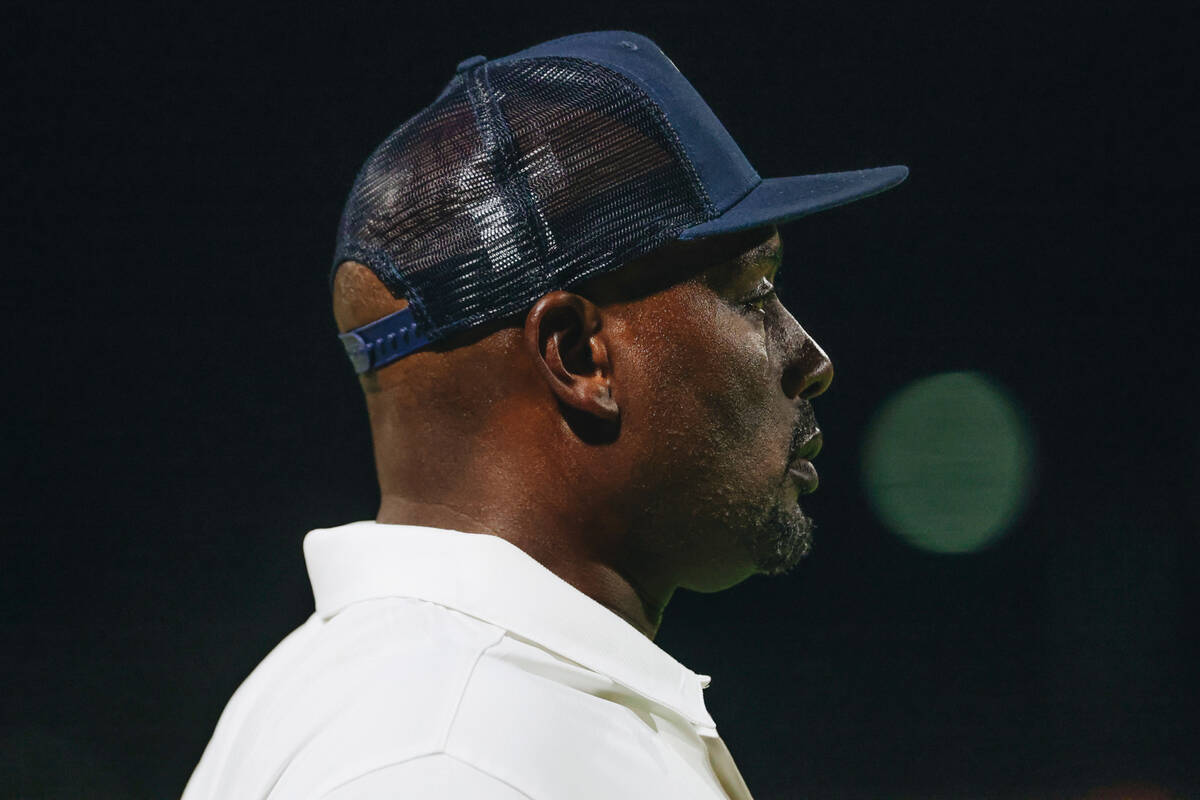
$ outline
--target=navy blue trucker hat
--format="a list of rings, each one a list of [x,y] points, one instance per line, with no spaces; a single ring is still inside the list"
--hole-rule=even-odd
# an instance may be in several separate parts
[[[461,330],[524,311],[549,291],[569,288],[668,243],[788,221],[881,192],[902,182],[909,172],[905,165],[773,179],[761,178],[706,103],[658,46],[644,36],[620,30],[565,36],[492,61],[480,55],[464,60],[436,99],[393,132],[368,158],[353,186],[340,223],[331,279],[340,265],[353,259],[371,269],[395,297],[408,299],[407,308],[339,336],[357,373],[369,372]]]

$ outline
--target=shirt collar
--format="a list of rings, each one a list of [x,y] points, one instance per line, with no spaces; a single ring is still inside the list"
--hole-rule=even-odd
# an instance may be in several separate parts
[[[313,530],[304,539],[304,551],[318,615],[326,620],[354,602],[385,597],[412,597],[442,605],[499,626],[597,672],[684,716],[694,725],[715,735],[715,724],[704,705],[702,691],[711,679],[682,665],[624,619],[556,575],[518,547],[498,536],[410,525],[395,525],[364,521],[328,529]]]

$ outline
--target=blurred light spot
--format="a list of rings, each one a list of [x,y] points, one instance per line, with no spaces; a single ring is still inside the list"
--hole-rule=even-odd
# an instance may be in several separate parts
[[[941,553],[965,553],[977,550],[1000,538],[1021,508],[1028,492],[1032,462],[1032,445],[1028,430],[1013,401],[998,386],[977,372],[943,373],[914,382],[886,401],[869,426],[863,454],[864,484],[873,507],[883,523],[919,549]]]

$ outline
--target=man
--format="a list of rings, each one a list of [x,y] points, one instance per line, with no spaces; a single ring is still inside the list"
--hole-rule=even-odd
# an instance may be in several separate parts
[[[467,59],[435,102],[394,132],[363,166],[343,215],[332,277],[335,318],[366,395],[381,494],[377,520],[310,532],[304,544],[317,612],[267,657],[232,698],[183,797],[200,798],[537,798],[746,798],[750,795],[702,700],[709,678],[685,668],[652,642],[675,588],[717,592],[757,573],[783,574],[809,550],[812,525],[796,501],[818,485],[811,461],[822,445],[810,402],[831,383],[831,361],[777,299],[772,286],[783,250],[775,224],[881,191],[904,180],[904,166],[763,181],[709,109],[652,41],[628,32],[604,32],[561,38],[497,60]]]

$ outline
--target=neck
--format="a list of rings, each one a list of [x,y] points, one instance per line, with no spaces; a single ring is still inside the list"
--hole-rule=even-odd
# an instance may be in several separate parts
[[[577,508],[569,515],[545,515],[545,506],[530,505],[510,497],[507,505],[488,504],[480,508],[505,508],[505,513],[489,514],[479,508],[467,509],[461,504],[442,502],[424,502],[396,494],[383,494],[377,519],[380,523],[417,525],[498,536],[518,547],[560,578],[622,618],[650,639],[654,639],[660,626],[664,609],[674,590],[674,586],[656,591],[645,588],[631,572],[620,567],[622,560],[605,554],[618,549],[622,538],[609,536],[613,529],[606,529],[604,515],[582,512]],[[536,507],[542,514],[529,512]]]

